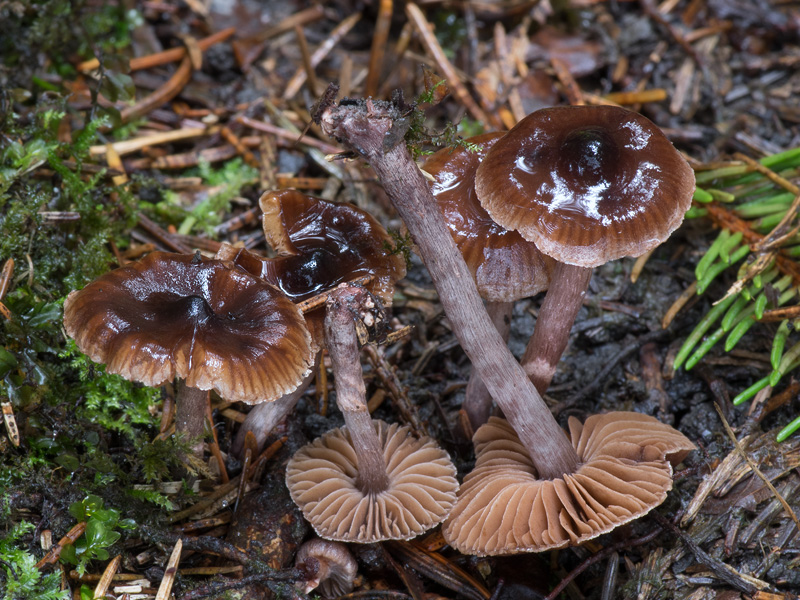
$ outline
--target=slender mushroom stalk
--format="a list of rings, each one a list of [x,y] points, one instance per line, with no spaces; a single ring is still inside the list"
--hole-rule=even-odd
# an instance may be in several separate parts
[[[320,536],[331,540],[368,543],[391,539],[410,539],[442,522],[455,504],[458,485],[455,468],[446,453],[431,438],[411,436],[410,428],[370,420],[366,405],[366,399],[358,352],[359,342],[368,337],[369,330],[382,322],[379,302],[364,289],[343,283],[329,295],[325,324],[326,336],[334,373],[338,404],[343,413],[347,428],[333,430],[297,451],[287,465],[286,481],[292,498]]]
[[[478,375],[474,370],[470,375],[465,393],[465,397],[462,407],[466,413],[472,428],[475,429],[488,421],[492,407],[492,398],[487,388]],[[488,314],[503,340],[507,344],[510,333],[512,315],[514,302],[499,302],[487,301],[485,307]]]
[[[592,274],[593,269],[561,263],[557,263],[552,276],[551,286],[542,303],[534,331],[521,362],[522,366],[539,393],[543,395],[549,386],[559,361],[567,345],[572,326],[582,305]]]
[[[578,456],[537,391],[511,353],[487,314],[468,268],[448,231],[427,183],[401,139],[392,128],[401,115],[395,104],[368,100],[360,102],[348,101],[336,107],[327,107],[317,115],[326,134],[336,137],[367,160],[379,177],[385,190],[418,246],[459,342],[489,391],[503,411],[528,450],[540,476],[549,479],[574,471],[578,464]]]
[[[357,485],[366,494],[376,494],[385,490],[389,484],[382,447],[366,405],[366,392],[360,360],[358,339],[354,317],[372,318],[371,311],[378,308],[368,292],[362,288],[344,285],[330,293],[325,320],[325,336],[334,374],[338,405],[343,414],[346,426],[355,449],[358,463],[358,474]]]
[[[443,149],[428,157],[422,168],[435,179],[430,188],[447,226],[475,281],[480,294],[486,301],[486,309],[504,340],[508,339],[513,302],[548,289],[555,261],[540,252],[534,244],[526,240],[517,231],[509,231],[493,221],[486,210],[481,206],[475,190],[475,175],[481,162],[493,145],[504,137],[505,132],[495,132],[467,138],[463,147]],[[473,431],[487,421],[492,407],[492,398],[474,368],[470,376],[462,407],[468,418]]]

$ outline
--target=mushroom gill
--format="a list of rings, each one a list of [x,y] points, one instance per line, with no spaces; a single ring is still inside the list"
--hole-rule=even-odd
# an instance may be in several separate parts
[[[367,543],[391,539],[410,539],[443,521],[455,502],[458,485],[455,470],[447,454],[430,438],[414,438],[407,426],[389,425],[381,421],[372,421],[382,446],[389,486],[381,492],[364,493],[359,486],[357,456],[346,428],[332,430],[297,452],[288,463],[286,481],[291,495],[315,530],[323,538],[339,541]]]
[[[664,500],[672,485],[672,469],[695,447],[683,434],[649,416],[627,412],[590,416],[582,426],[575,417],[569,420],[570,437],[581,463],[575,472],[551,480],[540,480],[528,455],[511,426],[504,420],[494,417],[477,431],[473,439],[478,457],[475,469],[467,475],[461,488],[457,504],[444,524],[443,533],[449,544],[463,553],[479,555],[496,555],[536,552],[580,544],[645,514]]]

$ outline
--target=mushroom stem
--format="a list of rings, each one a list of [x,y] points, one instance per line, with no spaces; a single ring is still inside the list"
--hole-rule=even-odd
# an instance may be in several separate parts
[[[259,451],[263,448],[269,434],[294,408],[311,383],[318,369],[321,353],[318,351],[314,367],[295,390],[272,402],[263,402],[254,406],[247,415],[237,433],[231,446],[231,453],[240,458],[243,457],[245,447],[244,443],[247,432],[252,432],[255,437]]]
[[[550,286],[543,301],[536,323],[533,335],[529,341],[521,363],[528,376],[540,394],[544,393],[549,386],[559,361],[568,343],[571,328],[582,305],[592,274],[592,268],[570,265],[558,262],[554,270]]]
[[[392,104],[369,100],[359,103],[350,102],[337,107],[329,107],[319,116],[324,132],[342,141],[368,161],[379,177],[385,190],[418,246],[459,342],[482,380],[513,426],[530,455],[540,477],[549,479],[574,471],[578,464],[577,454],[563,431],[490,320],[471,275],[447,228],[427,183],[402,140],[398,138],[392,148],[393,126],[402,113]]]
[[[362,288],[344,284],[331,292],[326,306],[325,329],[326,342],[334,373],[337,404],[342,412],[357,457],[358,477],[356,484],[365,495],[382,492],[389,486],[382,446],[367,408],[366,393],[360,361],[358,339],[354,318],[361,312],[375,307],[368,293]]]
[[[176,402],[176,414],[175,418],[176,432],[185,434],[188,439],[197,439],[203,436],[205,429],[206,406],[208,402],[208,391],[189,386],[181,382]],[[202,454],[202,439],[193,446],[193,451],[198,456]]]
[[[462,406],[468,417],[473,430],[487,422],[491,413],[492,403],[492,398],[487,388],[475,370],[473,369],[469,379],[465,394],[465,398]],[[504,341],[508,342],[511,320],[514,302],[486,301],[485,308],[490,318]]]

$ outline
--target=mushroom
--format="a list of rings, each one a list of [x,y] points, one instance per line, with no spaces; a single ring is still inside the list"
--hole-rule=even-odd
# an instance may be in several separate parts
[[[303,569],[310,575],[302,591],[307,594],[318,587],[325,598],[335,598],[350,593],[354,587],[354,582],[357,572],[357,564],[351,553],[343,543],[315,538],[304,543],[299,549],[295,558],[295,567]]]
[[[337,106],[327,105],[316,117],[324,132],[335,137],[367,160],[379,177],[384,188],[413,237],[428,268],[454,332],[477,372],[504,413],[519,440],[520,451],[533,466],[538,478],[543,481],[552,480],[554,489],[564,489],[564,478],[580,470],[581,460],[576,449],[560,428],[533,384],[511,354],[486,313],[470,273],[449,233],[429,188],[403,142],[391,143],[393,128],[400,127],[406,108],[398,95],[393,102],[347,100]],[[516,517],[516,506],[511,506],[507,512],[497,513],[483,524],[487,532]],[[578,521],[589,516],[577,514]],[[462,503],[463,493],[456,507]]]
[[[643,116],[629,110],[610,106],[572,106],[541,109],[524,118],[491,148],[477,170],[475,188],[482,205],[499,225],[516,231],[557,262],[551,284],[540,311],[534,333],[521,364],[541,394],[547,389],[568,341],[569,332],[582,303],[594,267],[625,256],[639,256],[658,246],[680,225],[690,205],[694,189],[694,171],[657,126]]]
[[[319,535],[329,540],[368,543],[390,539],[409,539],[442,522],[454,504],[458,487],[454,467],[447,454],[429,437],[413,438],[409,428],[372,420],[367,409],[364,384],[360,365],[355,317],[370,326],[378,308],[372,296],[362,288],[345,284],[330,293],[325,320],[326,340],[333,368],[338,405],[344,416],[346,427],[333,430],[297,451],[288,463],[286,481],[292,498]]]
[[[224,261],[189,255],[155,252],[136,262],[104,274],[81,290],[71,292],[64,304],[64,327],[81,350],[96,362],[105,363],[108,371],[150,386],[159,386],[177,377],[183,379],[177,402],[176,429],[192,437],[202,436],[208,389],[215,389],[224,399],[253,403],[273,400],[295,388],[309,372],[312,362],[311,339],[302,315],[294,304],[277,289]]]
[[[476,282],[479,293],[486,301],[486,310],[502,335],[507,341],[514,301],[534,295],[547,289],[555,261],[541,253],[533,243],[527,241],[517,232],[508,230],[495,223],[479,203],[474,186],[476,170],[489,150],[506,133],[498,132],[472,137],[466,140],[465,146],[443,149],[432,155],[424,164],[424,170],[436,178],[431,189],[453,238]],[[487,421],[491,408],[491,397],[474,370],[468,384],[463,407],[474,430]]]
[[[582,543],[642,516],[661,503],[672,486],[672,471],[695,446],[682,434],[652,417],[632,412],[615,412],[589,417],[582,426],[574,416],[569,419],[571,441],[581,461],[577,470],[558,479],[545,480],[539,478],[526,450],[507,421],[494,417],[474,435],[477,457],[475,469],[465,477],[456,506],[444,524],[442,532],[448,544],[463,553],[481,555],[500,555],[543,551]]]
[[[263,228],[267,242],[278,255],[274,258],[263,258],[248,250],[223,243],[215,258],[229,260],[246,271],[278,287],[295,301],[305,300],[346,281],[365,276],[371,276],[368,289],[379,297],[384,306],[391,306],[395,282],[405,276],[405,262],[401,255],[393,251],[393,240],[383,227],[369,214],[349,204],[331,202],[291,190],[264,192],[259,201],[263,214]],[[233,453],[239,453],[243,448],[244,437],[249,430],[253,433],[259,446],[263,445],[269,431],[292,410],[310,381],[310,376],[303,386],[278,402],[256,406],[249,413],[239,430],[232,446]],[[304,315],[317,347],[323,346],[324,305]]]

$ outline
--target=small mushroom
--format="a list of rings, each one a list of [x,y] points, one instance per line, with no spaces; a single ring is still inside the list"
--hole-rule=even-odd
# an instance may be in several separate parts
[[[295,566],[305,570],[309,575],[303,590],[307,594],[318,587],[324,598],[335,598],[350,593],[354,587],[354,582],[357,572],[357,563],[345,545],[339,542],[315,538],[304,543],[299,549],[295,558]]]
[[[541,394],[549,385],[590,281],[592,268],[623,256],[639,256],[661,244],[680,224],[691,203],[694,187],[694,172],[658,127],[641,115],[625,109],[608,106],[576,106],[541,109],[527,116],[493,146],[477,170],[475,188],[482,205],[497,223],[520,234],[558,262],[537,321],[536,329],[523,359],[523,366]]]
[[[425,163],[424,170],[436,179],[431,188],[450,232],[476,282],[478,290],[486,302],[486,310],[507,341],[513,305],[516,300],[535,295],[548,288],[555,261],[540,252],[534,244],[524,239],[518,232],[505,229],[496,223],[479,203],[475,190],[475,175],[480,163],[494,144],[504,136],[505,131],[472,137],[465,141],[470,147],[447,148],[434,153]],[[478,376],[473,372],[468,383],[463,407],[474,429],[487,421],[491,408],[491,397]]]
[[[344,285],[331,292],[328,300],[325,324],[327,345],[333,368],[338,405],[344,416],[346,427],[329,432],[296,452],[288,464],[286,481],[291,495],[317,533],[325,539],[365,543],[391,539],[409,539],[440,523],[452,508],[458,487],[454,467],[447,454],[430,438],[415,439],[408,428],[372,420],[367,409],[364,384],[359,358],[358,339],[354,317],[367,322],[374,318],[375,300],[362,288]]]
[[[105,363],[108,371],[150,386],[159,386],[178,377],[184,382],[178,396],[177,429],[195,437],[202,434],[207,390],[214,389],[225,399],[253,403],[273,400],[295,388],[309,371],[312,363],[311,339],[303,318],[296,306],[277,289],[235,267],[229,262],[188,255],[154,252],[139,261],[107,273],[80,290],[71,292],[64,303],[64,327],[81,350],[96,362]]]
[[[267,242],[278,255],[274,258],[264,258],[248,250],[223,243],[215,258],[229,260],[250,274],[260,277],[283,290],[294,301],[306,300],[343,282],[369,275],[372,279],[366,286],[386,306],[391,306],[395,282],[405,276],[405,263],[401,255],[393,252],[393,240],[383,227],[369,214],[349,204],[332,202],[304,194],[296,190],[266,191],[259,200],[263,215],[263,228]],[[240,428],[233,444],[234,454],[242,451],[245,433],[252,431],[261,447],[270,429],[293,409],[302,392],[299,388],[295,393],[272,404],[263,404],[253,408]],[[316,347],[323,346],[324,305],[304,315]]]
[[[580,544],[644,515],[663,501],[672,486],[672,470],[695,446],[681,433],[649,416],[628,411],[590,416],[582,426],[573,416],[569,421],[571,441],[581,461],[576,471],[555,479],[539,479],[527,452],[506,420],[493,417],[477,431],[473,439],[477,454],[476,467],[465,479],[460,491],[458,503],[443,526],[443,535],[449,544],[463,553],[481,555],[499,555],[541,551]]]

